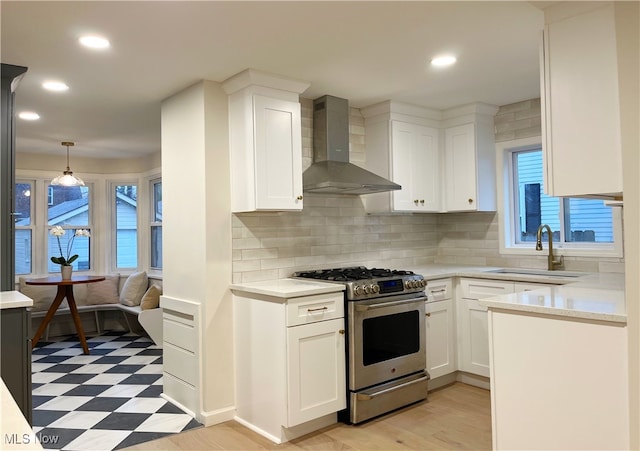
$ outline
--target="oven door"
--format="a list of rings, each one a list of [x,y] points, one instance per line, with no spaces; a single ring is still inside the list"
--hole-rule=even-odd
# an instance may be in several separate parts
[[[420,371],[424,371],[426,367],[425,334],[425,295],[419,294],[391,296],[370,300],[348,302],[349,336],[349,389],[353,391],[368,387]]]

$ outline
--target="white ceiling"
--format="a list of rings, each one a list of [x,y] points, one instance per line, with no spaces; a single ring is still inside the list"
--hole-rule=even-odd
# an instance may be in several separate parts
[[[62,140],[76,141],[75,154],[87,157],[108,158],[133,158],[160,150],[160,101],[200,80],[222,81],[249,67],[310,82],[310,88],[301,95],[310,99],[326,94],[348,98],[352,107],[362,107],[389,99],[441,109],[478,101],[500,106],[539,96],[538,45],[543,22],[543,10],[525,1],[471,2],[394,1],[316,2],[118,1],[35,2],[31,1],[1,1],[1,62],[29,67],[16,92],[16,110],[34,110],[42,116],[38,122],[17,122],[17,152],[63,153]],[[78,45],[77,38],[84,33],[104,34],[113,44],[107,51],[91,51]],[[428,59],[441,52],[454,52],[459,62],[451,68],[435,70],[428,66]],[[49,78],[64,80],[71,88],[66,93],[50,93],[39,86]]]

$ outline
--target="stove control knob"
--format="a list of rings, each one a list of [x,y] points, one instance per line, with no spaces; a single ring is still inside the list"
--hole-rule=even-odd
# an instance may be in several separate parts
[[[371,291],[371,286],[369,285],[365,285],[363,288],[365,294],[369,294],[373,291]]]
[[[408,279],[405,283],[405,288],[408,289],[413,288],[413,281],[409,280]]]
[[[426,287],[427,283],[424,279],[422,279],[418,281],[419,287]]]
[[[363,294],[363,290],[361,286],[357,285],[356,284],[353,288],[353,291],[356,296],[359,296]]]
[[[380,289],[379,285],[377,284],[372,284],[372,289],[373,293],[379,293]]]

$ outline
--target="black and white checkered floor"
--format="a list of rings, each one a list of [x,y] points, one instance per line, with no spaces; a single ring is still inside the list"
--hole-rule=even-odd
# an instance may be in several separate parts
[[[67,450],[115,450],[201,426],[197,421],[160,396],[162,392],[162,349],[156,347],[149,338],[122,332],[111,332],[87,339],[91,355],[84,355],[76,336],[53,342],[40,342],[32,352],[33,430],[45,448]]]

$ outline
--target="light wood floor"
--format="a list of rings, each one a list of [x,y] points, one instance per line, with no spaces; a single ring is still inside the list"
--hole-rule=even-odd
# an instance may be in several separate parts
[[[458,382],[430,393],[428,400],[356,426],[339,423],[306,436],[281,445],[276,444],[233,421],[194,430],[137,445],[126,450],[317,450],[412,450],[469,449],[474,450],[491,449],[491,420],[489,391]]]

